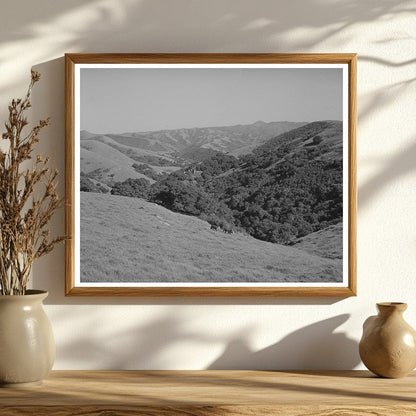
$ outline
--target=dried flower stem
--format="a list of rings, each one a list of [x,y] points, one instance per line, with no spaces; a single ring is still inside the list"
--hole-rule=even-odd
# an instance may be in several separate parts
[[[50,124],[50,119],[42,120],[23,138],[23,131],[28,122],[24,114],[25,110],[31,107],[30,98],[33,86],[40,78],[40,74],[32,70],[30,84],[25,98],[13,100],[9,106],[9,115],[8,120],[5,124],[6,131],[1,138],[9,142],[8,150],[4,152],[0,150],[0,295],[25,295],[33,262],[37,259],[53,250],[55,244],[65,239],[64,235],[53,239],[49,237],[49,230],[45,229],[57,208],[61,206],[63,202],[56,193],[56,179],[59,171],[52,172],[48,166],[49,157],[43,158],[39,155],[30,169],[23,169],[22,164],[32,158],[33,147],[39,140],[38,136],[41,129]],[[40,186],[43,190],[38,197],[34,197],[34,190]]]

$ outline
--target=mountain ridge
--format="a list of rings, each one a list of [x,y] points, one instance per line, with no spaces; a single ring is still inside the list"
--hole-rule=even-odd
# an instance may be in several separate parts
[[[105,134],[97,134],[84,130],[80,133],[81,140],[99,140],[99,138],[108,137],[120,144],[155,152],[165,155],[175,153],[179,155],[188,151],[190,147],[195,147],[228,153],[238,155],[251,152],[251,150],[275,136],[307,124],[306,122],[294,122],[280,121],[267,123],[259,120],[251,124],[241,124],[229,126],[222,126],[187,128],[141,132],[135,132],[116,134],[111,133]]]

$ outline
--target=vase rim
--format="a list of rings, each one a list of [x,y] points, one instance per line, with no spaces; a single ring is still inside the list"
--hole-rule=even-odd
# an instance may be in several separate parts
[[[33,299],[37,298],[41,300],[45,299],[48,295],[48,291],[43,290],[29,289],[27,289],[24,295],[0,295],[0,300],[2,299],[6,299],[10,300],[15,299],[16,301],[30,298]]]
[[[407,303],[401,302],[381,302],[377,303],[378,310],[393,310],[404,311],[406,310],[408,306]]]

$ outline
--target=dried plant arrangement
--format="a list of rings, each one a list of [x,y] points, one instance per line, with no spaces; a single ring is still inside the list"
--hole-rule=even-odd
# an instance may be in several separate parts
[[[26,96],[22,99],[13,99],[9,106],[9,116],[5,124],[6,132],[2,134],[2,145],[0,149],[0,295],[24,295],[29,282],[30,273],[34,261],[44,255],[52,251],[56,244],[65,239],[65,235],[50,239],[50,232],[46,227],[58,207],[63,204],[63,200],[59,198],[56,191],[58,170],[50,170],[48,157],[37,156],[29,167],[35,145],[39,140],[39,132],[50,123],[50,119],[42,120],[25,135],[25,127],[29,124],[25,114],[26,110],[31,107],[30,99],[33,86],[40,78],[40,74],[32,70],[30,83]]]

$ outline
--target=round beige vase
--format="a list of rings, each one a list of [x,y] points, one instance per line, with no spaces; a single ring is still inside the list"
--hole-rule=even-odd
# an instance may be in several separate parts
[[[52,368],[55,357],[55,346],[51,324],[43,308],[42,301],[47,297],[48,293],[44,291],[34,290],[28,290],[25,295],[11,295],[0,296],[0,387],[16,387],[40,384],[42,379],[46,377]]]
[[[389,378],[400,378],[405,376],[411,372],[416,366],[416,331],[403,319],[403,313],[407,308],[407,304],[403,303],[377,303],[378,315],[369,317],[364,323],[363,328],[363,335],[359,345],[359,350],[360,356],[363,362],[368,369],[377,375]]]

